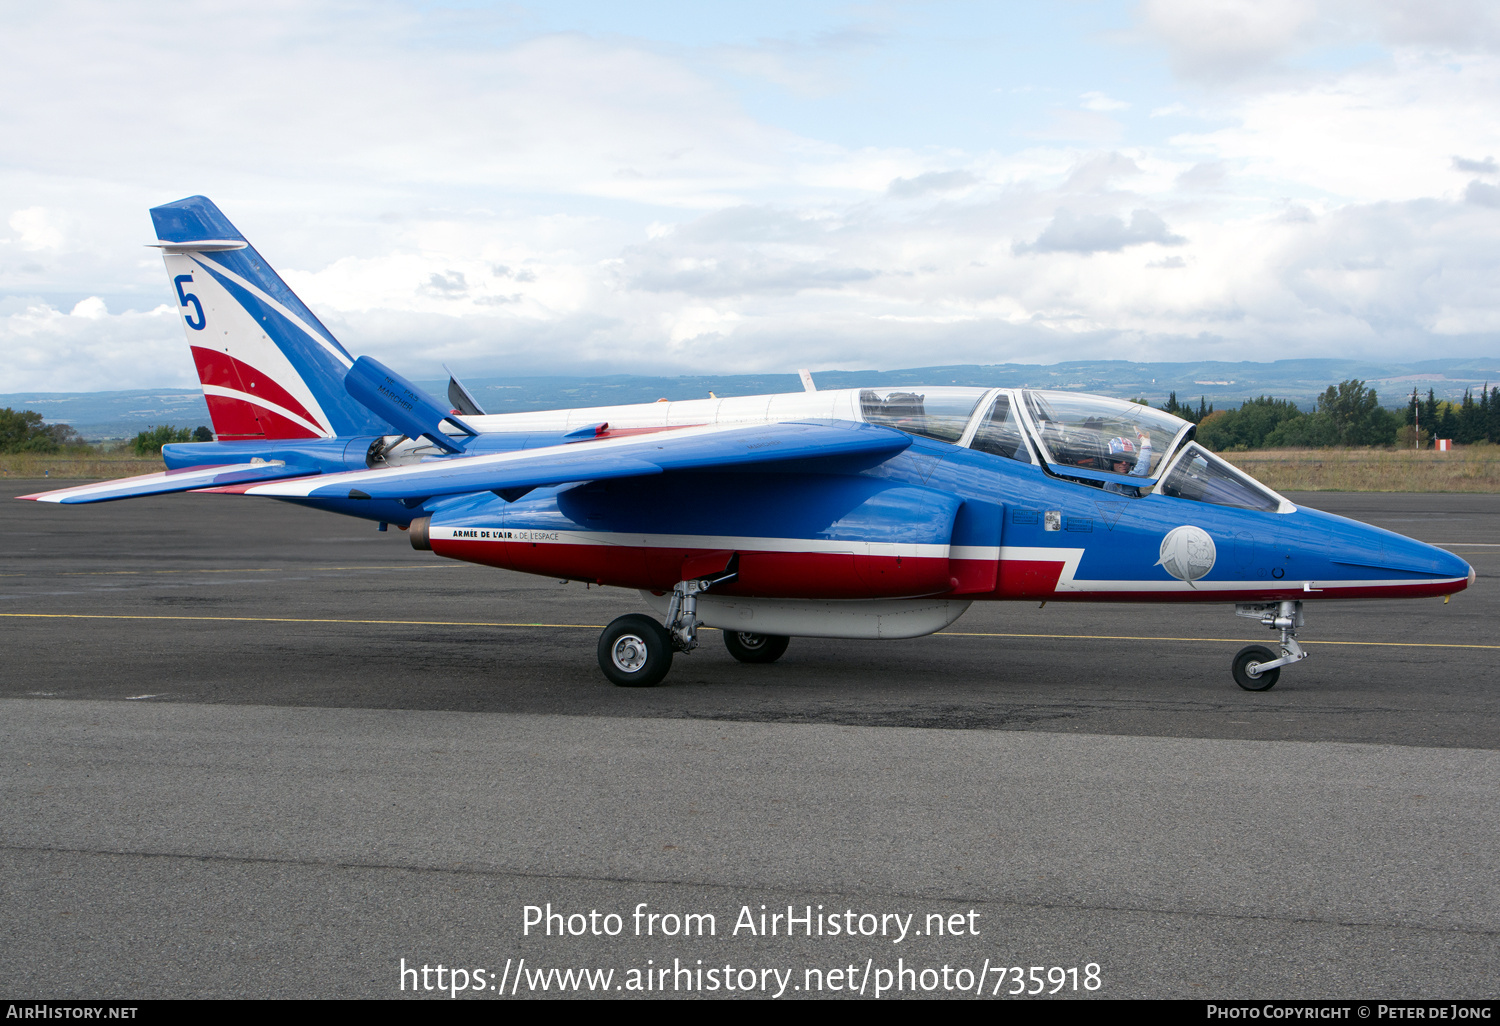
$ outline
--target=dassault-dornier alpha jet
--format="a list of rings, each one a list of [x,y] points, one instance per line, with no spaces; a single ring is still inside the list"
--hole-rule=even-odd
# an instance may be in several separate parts
[[[598,662],[606,678],[625,687],[654,685],[700,640],[699,627],[720,628],[731,655],[747,663],[772,663],[796,637],[895,639],[924,636],[953,624],[974,601],[1221,602],[1274,631],[1276,649],[1253,644],[1233,657],[1232,676],[1246,690],[1265,690],[1306,653],[1295,639],[1308,601],[1447,596],[1472,584],[1474,570],[1447,551],[1378,528],[1293,504],[1194,441],[1194,425],[1144,405],[1093,395],[1027,389],[939,387],[861,388],[487,416],[455,378],[445,404],[370,357],[353,358],[208,198],[199,196],[150,211],[217,436],[214,442],[164,445],[166,472],[25,496],[70,505],[189,490],[271,498],[399,527],[415,547],[445,557],[535,574],[637,590],[656,615],[620,615],[598,638]]]

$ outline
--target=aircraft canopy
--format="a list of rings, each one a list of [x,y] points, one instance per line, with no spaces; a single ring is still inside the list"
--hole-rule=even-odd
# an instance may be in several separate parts
[[[1046,461],[1053,465],[1109,472],[1123,462],[1134,476],[1150,478],[1159,470],[1187,422],[1155,408],[1120,399],[1067,392],[1029,390],[1023,393],[1027,410],[1038,433]],[[1137,467],[1137,458],[1148,451],[1141,436],[1149,440],[1149,468],[1143,471]]]
[[[1027,424],[1042,461],[1053,466],[1151,478],[1157,475],[1188,423],[1155,408],[1121,399],[1069,392],[1034,390],[990,390],[968,387],[908,387],[885,390],[864,389],[860,394],[861,415],[868,422],[893,427],[909,433],[960,444],[1021,461],[1033,462],[1025,438]],[[1143,468],[1137,464],[1144,454],[1150,460]]]
[[[989,390],[970,387],[951,387],[941,388],[923,387],[918,390],[905,389],[879,390],[864,389],[860,394],[861,415],[868,422],[893,427],[909,433],[955,443],[960,441],[976,408]]]

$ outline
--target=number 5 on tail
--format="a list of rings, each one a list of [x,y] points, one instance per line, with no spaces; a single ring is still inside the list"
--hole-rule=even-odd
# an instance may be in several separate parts
[[[202,306],[197,296],[192,293],[185,292],[184,284],[193,282],[192,274],[183,274],[175,277],[174,282],[179,300],[180,307],[187,307],[190,303],[196,312],[196,323],[192,316],[186,316],[185,320],[188,326],[195,330],[203,330],[206,320]]]

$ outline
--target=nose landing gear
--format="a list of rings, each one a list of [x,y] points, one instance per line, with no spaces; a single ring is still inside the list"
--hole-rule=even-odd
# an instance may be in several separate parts
[[[1231,672],[1240,688],[1251,691],[1267,691],[1277,683],[1281,667],[1308,658],[1308,653],[1299,646],[1296,640],[1296,630],[1305,625],[1301,601],[1285,600],[1278,603],[1256,604],[1236,604],[1235,609],[1236,615],[1259,620],[1264,626],[1280,632],[1280,658],[1275,658],[1273,652],[1264,646],[1254,645],[1243,648],[1234,658]]]

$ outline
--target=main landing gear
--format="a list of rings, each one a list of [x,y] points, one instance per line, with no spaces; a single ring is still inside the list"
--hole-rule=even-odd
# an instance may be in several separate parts
[[[656,685],[670,669],[673,656],[672,638],[668,631],[651,617],[641,614],[628,614],[615,619],[600,636],[597,651],[599,664],[606,677],[617,685],[625,687],[647,687]]]
[[[666,626],[643,614],[630,614],[617,618],[601,634],[597,650],[599,665],[606,677],[620,687],[653,687],[667,675],[676,652],[688,653],[698,646],[697,629],[701,624],[696,615],[697,596],[737,575],[732,568],[717,574],[681,582],[674,587],[666,616]],[[782,655],[790,642],[786,637],[734,631],[724,631],[726,647],[734,658],[745,663],[771,663]]]
[[[753,664],[768,664],[778,659],[785,653],[790,640],[787,636],[768,635],[734,631],[723,631],[726,648],[732,657],[741,662]]]
[[[1301,601],[1285,600],[1278,603],[1258,604],[1237,604],[1235,608],[1236,615],[1259,620],[1265,626],[1280,633],[1280,658],[1266,646],[1254,645],[1245,647],[1233,658],[1232,671],[1235,681],[1241,688],[1251,691],[1267,691],[1277,683],[1281,667],[1307,658],[1308,653],[1299,646],[1296,640],[1296,630],[1305,625]]]

